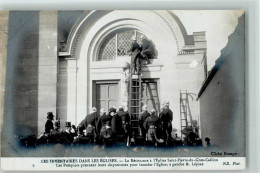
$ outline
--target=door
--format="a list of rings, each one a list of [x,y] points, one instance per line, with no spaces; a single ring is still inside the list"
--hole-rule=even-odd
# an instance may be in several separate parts
[[[160,106],[159,99],[157,83],[157,81],[153,80],[143,80],[142,83],[142,99],[141,97],[142,107],[145,103],[147,105],[148,109],[148,111],[152,111],[150,110],[155,109],[157,112],[158,114]]]
[[[119,93],[118,88],[118,83],[106,82],[102,83],[97,83],[96,86],[96,105],[98,112],[99,112],[101,108],[103,108],[107,111],[110,109],[108,108],[115,106],[117,109],[118,105],[118,97]]]

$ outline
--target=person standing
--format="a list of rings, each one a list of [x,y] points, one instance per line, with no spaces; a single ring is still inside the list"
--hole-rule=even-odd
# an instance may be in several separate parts
[[[128,112],[126,110],[125,112],[123,106],[122,106],[120,107],[119,108],[119,109],[117,113],[121,118],[122,122],[122,128],[124,132],[124,133],[127,137],[130,133],[130,117]]]
[[[171,137],[172,127],[173,113],[169,108],[169,101],[166,101],[163,108],[162,112],[160,113],[160,117],[159,117],[161,121],[162,125],[162,130],[164,137],[166,141],[166,144]]]
[[[53,128],[54,130],[53,123],[54,122],[52,122],[54,118],[54,116],[52,112],[48,112],[47,115],[47,120],[45,124],[45,134],[50,134],[50,132]]]
[[[97,111],[95,107],[93,107],[91,113],[88,115],[87,115],[85,119],[86,119],[86,132],[87,136],[89,134],[94,136],[97,132],[96,128],[96,124],[98,120],[97,121],[98,116],[97,115]]]
[[[131,60],[133,60],[133,65],[134,63],[133,69],[134,74],[136,72],[138,74],[140,74],[141,66],[140,62],[141,62],[142,57],[141,55],[142,47],[138,44],[135,36],[134,36],[130,39],[132,40],[132,44],[130,49],[131,55]]]
[[[114,134],[122,134],[122,129],[123,131],[122,126],[122,120],[120,116],[117,112],[111,112],[112,120],[111,119],[111,124],[112,130]]]
[[[159,131],[160,127],[160,120],[158,116],[156,114],[156,110],[155,109],[151,110],[151,115],[145,119],[144,126],[146,130],[147,128],[147,141],[149,141],[156,144],[157,146],[157,142],[160,142],[157,136],[158,136]]]
[[[141,135],[145,140],[147,131],[146,128],[145,130],[144,123],[148,116],[149,118],[150,114],[147,109],[147,105],[143,105],[142,110],[142,112],[139,117],[139,126],[141,131]]]

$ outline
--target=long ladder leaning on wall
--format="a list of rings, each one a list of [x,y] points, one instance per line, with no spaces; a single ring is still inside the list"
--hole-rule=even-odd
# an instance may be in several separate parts
[[[188,116],[191,116],[189,115],[188,106],[189,106],[188,103],[188,95],[187,90],[180,90],[180,115],[181,131],[181,139],[183,139],[183,135],[185,128],[187,131],[187,129],[189,125],[188,120]]]
[[[139,126],[139,116],[141,112],[141,105],[142,89],[142,85],[141,74],[134,74],[131,69],[130,71],[129,82],[129,112],[130,118],[131,132],[134,132],[130,135],[135,138],[137,136],[141,136],[141,130]]]

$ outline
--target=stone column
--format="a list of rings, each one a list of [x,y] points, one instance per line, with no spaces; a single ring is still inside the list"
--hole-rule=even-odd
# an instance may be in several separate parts
[[[44,125],[46,121],[46,112],[53,112],[56,116],[57,98],[57,69],[58,64],[57,47],[57,11],[41,11],[39,14],[39,56],[38,89],[38,132],[44,129]]]

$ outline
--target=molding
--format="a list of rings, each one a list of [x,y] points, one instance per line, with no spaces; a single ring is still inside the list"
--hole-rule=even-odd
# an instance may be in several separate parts
[[[96,17],[95,21],[92,22],[87,22],[87,19],[96,12],[98,11],[94,10],[91,10],[93,11],[87,11],[76,21],[69,34],[67,42],[67,50],[64,52],[58,52],[58,56],[62,59],[68,60],[73,59],[74,59],[77,46],[80,39],[84,32],[96,21],[99,20],[100,17],[102,17],[112,11],[113,10],[108,11],[104,11],[104,12],[99,14],[94,17]],[[175,32],[170,23],[163,15],[158,12],[160,11],[151,10],[151,12],[160,17],[170,29],[174,39],[176,42],[177,52],[180,52],[179,54],[183,54],[183,52],[181,52],[180,51],[180,47],[178,38]],[[67,57],[71,56],[74,58],[69,58]]]

